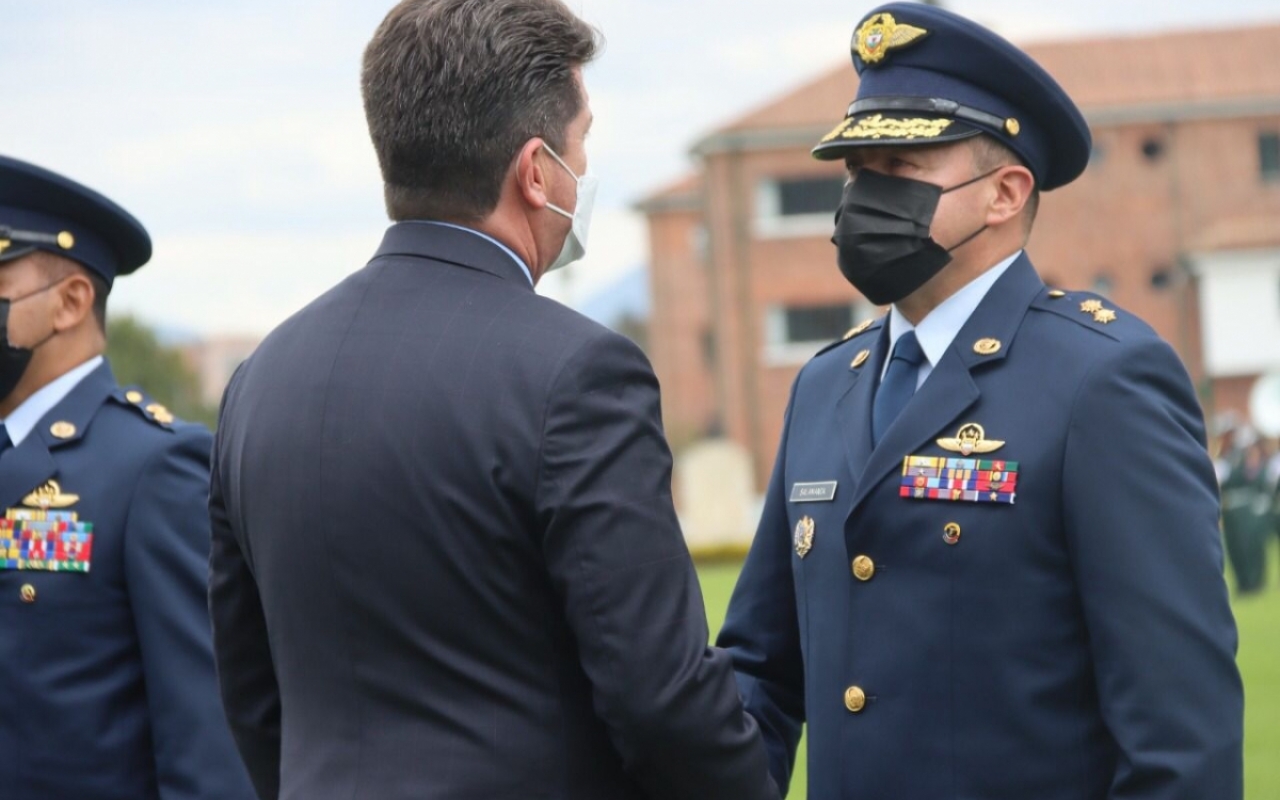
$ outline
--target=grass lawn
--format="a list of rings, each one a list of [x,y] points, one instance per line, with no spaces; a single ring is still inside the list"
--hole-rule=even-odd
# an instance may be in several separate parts
[[[1273,546],[1270,555],[1270,578],[1267,589],[1259,595],[1238,599],[1234,605],[1240,636],[1239,664],[1244,680],[1246,695],[1246,729],[1245,750],[1246,800],[1269,800],[1280,797],[1280,575],[1276,569],[1280,559]],[[733,562],[700,565],[699,570],[712,635],[719,630],[741,565]],[[789,795],[794,800],[804,800],[807,786],[804,747],[802,743]]]

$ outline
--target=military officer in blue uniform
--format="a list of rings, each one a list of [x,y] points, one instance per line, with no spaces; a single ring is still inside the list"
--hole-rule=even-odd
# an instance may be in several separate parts
[[[62,176],[12,158],[0,157],[0,682],[0,753],[4,753],[3,797],[7,800],[247,800],[254,796],[218,700],[204,587],[210,535],[206,508],[211,435],[202,427],[181,422],[142,391],[118,387],[104,356],[106,298],[115,276],[135,271],[149,259],[152,245],[144,227],[111,200]]]
[[[810,800],[1239,800],[1242,795],[1242,686],[1234,660],[1237,636],[1223,578],[1217,493],[1196,394],[1178,357],[1146,324],[1101,296],[1046,288],[1024,251],[1040,193],[1068,184],[1087,166],[1091,138],[1081,113],[1050,75],[1014,46],[961,16],[922,4],[892,2],[859,21],[852,42],[860,88],[844,120],[814,148],[818,159],[845,159],[850,173],[833,237],[842,274],[871,301],[892,309],[813,358],[795,381],[763,516],[718,643],[732,652],[745,704],[765,732],[774,778],[787,785],[803,723],[807,724]]]

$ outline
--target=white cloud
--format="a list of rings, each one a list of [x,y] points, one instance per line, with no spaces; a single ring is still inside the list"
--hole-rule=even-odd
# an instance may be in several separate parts
[[[117,284],[115,307],[202,332],[263,331],[369,258],[384,225],[376,163],[365,133],[359,90],[360,53],[392,1],[353,3],[336,0],[221,0],[217,3],[181,3],[170,0],[1,0],[0,73],[11,77],[6,88],[6,123],[0,151],[54,168],[106,192],[141,217],[156,238],[156,262]],[[586,73],[598,121],[590,145],[591,168],[603,181],[587,262],[570,268],[570,299],[583,298],[644,260],[644,228],[629,204],[690,168],[686,150],[703,133],[844,60],[855,19],[872,6],[852,7],[842,0],[569,0],[609,41],[603,57]],[[1280,19],[1275,0],[1239,0],[1232,3],[1089,0],[1049,6],[1014,0],[958,0],[947,5],[1020,41]],[[564,274],[546,279],[544,292],[563,293]]]
[[[153,324],[201,332],[262,334],[350,274],[363,267],[373,255],[381,239],[382,229],[371,226],[368,230],[326,235],[222,234],[175,236],[158,241],[155,258],[144,270],[117,281],[111,297],[111,310],[129,312]]]

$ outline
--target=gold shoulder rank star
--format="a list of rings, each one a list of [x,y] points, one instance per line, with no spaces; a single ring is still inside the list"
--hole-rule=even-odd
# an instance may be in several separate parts
[[[910,25],[897,23],[890,13],[880,13],[871,16],[855,33],[854,49],[866,64],[875,64],[884,59],[890,50],[908,45],[922,38],[928,34],[927,30]]]
[[[1083,313],[1094,314],[1103,310],[1104,307],[1102,301],[1095,299],[1083,301],[1080,308]]]
[[[1094,320],[1099,323],[1104,324],[1109,324],[1117,319],[1117,313],[1113,310],[1103,308],[1098,310],[1094,314]]]
[[[144,410],[151,415],[153,419],[162,424],[170,424],[176,420],[174,416],[164,405],[157,403],[151,403]]]

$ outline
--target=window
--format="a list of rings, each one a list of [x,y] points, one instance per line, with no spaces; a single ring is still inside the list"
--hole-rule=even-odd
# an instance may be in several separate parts
[[[779,214],[783,216],[795,216],[815,214],[833,215],[842,200],[844,178],[824,178],[791,179],[778,182],[779,206]]]
[[[1095,140],[1092,145],[1089,156],[1088,166],[1094,168],[1100,168],[1106,158],[1107,153],[1104,145]]]
[[[711,371],[715,371],[717,364],[717,341],[716,336],[713,330],[707,329],[701,333],[701,349],[704,366]]]
[[[1110,275],[1105,272],[1100,272],[1094,279],[1092,286],[1092,291],[1104,297],[1110,298],[1114,290],[1114,281]]]
[[[691,248],[696,257],[705,264],[708,261],[710,244],[708,231],[705,225],[700,224],[693,227],[690,236]]]
[[[785,335],[787,343],[819,342],[828,342],[840,337],[855,324],[852,307],[845,305],[794,308],[784,308]]]
[[[765,330],[765,360],[774,365],[806,362],[819,349],[839,339],[860,320],[869,317],[875,310],[867,304],[838,304],[834,305],[777,306],[766,309]]]
[[[772,179],[762,180],[757,186],[756,229],[761,236],[772,237],[830,235],[833,229],[834,214],[841,201],[845,180],[843,173],[834,176]]]
[[[1280,182],[1280,133],[1270,132],[1259,133],[1258,142],[1261,179],[1266,182]]]

